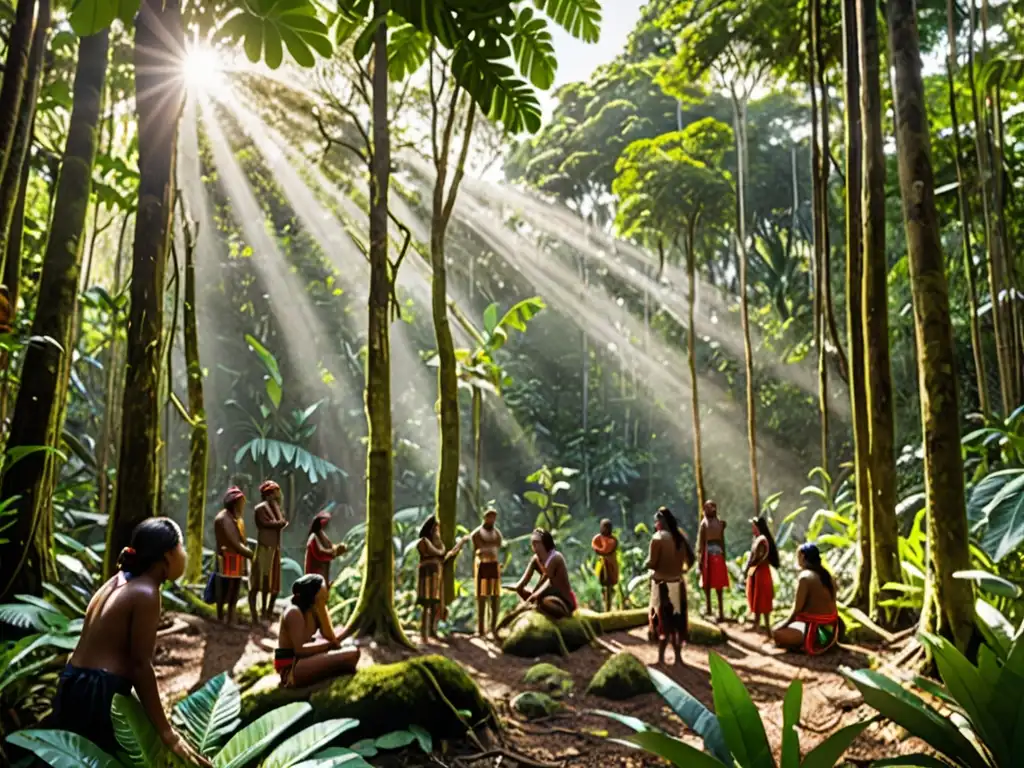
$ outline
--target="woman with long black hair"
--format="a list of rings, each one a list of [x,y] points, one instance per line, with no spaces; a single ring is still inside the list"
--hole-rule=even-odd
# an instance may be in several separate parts
[[[749,611],[752,615],[755,632],[760,627],[760,618],[764,616],[764,631],[771,635],[770,616],[773,609],[774,589],[771,567],[779,568],[780,561],[777,548],[765,518],[759,517],[750,520],[753,531],[753,543],[744,571],[746,575],[746,594]]]
[[[791,650],[802,650],[811,655],[823,653],[833,647],[838,640],[839,622],[836,600],[836,589],[832,574],[824,567],[818,547],[812,543],[806,543],[798,549],[798,565],[801,570],[793,610],[787,619],[775,627],[773,634],[776,645]]]
[[[327,536],[326,529],[331,520],[331,514],[324,509],[316,515],[311,524],[307,541],[304,569],[306,574],[317,574],[323,577],[326,583],[330,584],[330,565],[335,558],[347,551],[347,546],[343,543],[334,544]]]
[[[655,516],[655,534],[650,543],[649,557],[645,567],[652,572],[649,618],[650,636],[659,640],[659,664],[665,664],[665,654],[669,641],[674,646],[676,665],[682,665],[681,647],[688,634],[688,613],[686,591],[683,575],[694,563],[695,556],[687,538],[680,529],[674,516],[667,507],[660,507]]]
[[[440,525],[436,516],[431,515],[420,528],[417,550],[420,558],[417,585],[417,602],[421,607],[421,640],[426,645],[430,637],[437,637],[437,624],[444,615],[443,582],[443,573],[444,563],[457,556],[467,539],[461,539],[450,551],[446,551],[442,538]]]

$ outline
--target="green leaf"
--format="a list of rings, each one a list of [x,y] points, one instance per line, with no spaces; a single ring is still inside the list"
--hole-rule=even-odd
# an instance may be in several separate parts
[[[732,754],[728,747],[718,718],[706,708],[703,704],[661,671],[653,667],[648,667],[648,672],[656,689],[682,721],[703,739],[705,748],[720,761],[728,765],[732,765]]]
[[[536,7],[545,13],[574,37],[589,43],[597,43],[600,38],[600,30],[602,18],[600,0],[534,0]]]
[[[802,681],[794,680],[787,690],[783,705],[783,721],[781,755],[781,768],[800,768],[800,744],[799,735],[796,729],[799,725],[801,713],[802,699]]]
[[[547,494],[537,491],[527,491],[523,493],[523,497],[529,502],[542,509],[547,509],[549,502],[549,498]]]
[[[78,734],[61,730],[31,729],[14,732],[6,738],[7,743],[29,751],[54,768],[123,768],[119,762],[87,739]]]
[[[806,755],[800,768],[833,768],[840,763],[840,759],[854,741],[873,721],[869,720],[863,722],[851,724],[840,729],[832,734]]]
[[[116,739],[134,764],[140,766],[157,766],[161,768],[178,767],[185,768],[187,763],[166,748],[155,728],[144,711],[140,702],[133,697],[115,693],[111,709],[111,718]]]
[[[364,757],[375,757],[378,753],[374,739],[363,739],[350,746],[351,750]]]
[[[605,710],[592,710],[591,713],[614,720],[637,732],[658,731],[660,730],[636,717]],[[648,576],[644,574],[645,578]]]
[[[283,380],[277,360],[254,336],[247,334],[244,337],[247,344],[258,357],[264,365],[271,378],[279,385],[283,385]]]
[[[281,27],[279,30],[291,56],[299,65],[305,68],[312,68],[315,64],[315,60],[312,54],[310,47],[305,40],[294,31],[286,27]]]
[[[318,722],[310,726],[291,737],[277,747],[262,764],[262,768],[286,768],[308,756],[318,749],[334,740],[341,734],[358,726],[359,721],[352,718],[343,718]]]
[[[984,528],[980,541],[982,548],[997,564],[1024,544],[1024,474],[1011,479],[1002,486],[983,510]]]
[[[391,30],[387,46],[389,78],[394,82],[400,82],[415,73],[423,64],[427,60],[431,38],[410,24],[403,24]]]
[[[491,303],[485,310],[483,316],[484,327],[485,333],[489,335],[494,331],[498,324],[498,303]]]
[[[378,750],[393,750],[402,748],[412,743],[416,738],[410,731],[404,730],[396,730],[378,737],[375,741],[375,745]]]
[[[235,734],[213,760],[215,768],[241,768],[259,757],[280,735],[313,710],[309,702],[295,702],[276,709],[264,715]]]
[[[75,0],[71,7],[70,23],[75,33],[81,37],[92,36],[108,28],[117,16],[118,7],[117,0]]]
[[[977,625],[985,636],[987,641],[1002,658],[1006,657],[1010,649],[1015,633],[1012,625],[995,607],[983,600],[978,599],[975,604],[975,614]]]
[[[452,59],[452,71],[459,85],[466,90],[488,117],[503,124],[511,134],[525,131],[535,132],[540,129],[541,115],[536,95],[528,84],[516,78],[511,67],[501,62],[505,55],[494,56],[474,42],[465,41],[456,46]]]
[[[177,704],[172,715],[173,722],[193,747],[203,755],[210,756],[218,750],[230,733],[234,731],[240,723],[241,699],[238,687],[226,673],[221,673],[207,682],[198,690]]]
[[[374,768],[361,755],[353,749],[335,747],[322,751],[309,760],[294,764],[290,768],[338,768],[342,766],[346,768]]]
[[[264,61],[271,70],[279,68],[283,60],[283,51],[281,34],[276,26],[266,22],[263,27]],[[268,392],[276,408],[280,406],[281,388],[278,382],[271,380],[266,384]],[[271,391],[272,384],[276,391],[276,397]]]
[[[524,6],[516,18],[515,30],[511,42],[514,55],[520,72],[530,80],[534,86],[543,90],[549,89],[554,82],[557,66],[551,35],[543,18],[535,18],[532,9]]]
[[[717,654],[712,652],[709,657],[716,714],[727,743],[737,762],[749,768],[775,768],[771,752],[760,715],[747,690],[734,670]]]
[[[911,768],[950,768],[949,764],[930,755],[919,753],[915,754],[882,759],[871,761],[872,768],[883,768],[899,766],[905,766]]]
[[[1001,597],[1007,597],[1013,599],[1020,597],[1022,589],[1017,585],[999,576],[983,570],[966,570],[953,573],[954,578],[973,581],[982,590]]]
[[[428,755],[433,752],[433,742],[431,733],[421,726],[415,724],[410,726],[409,730],[415,737],[418,744],[423,752]]]
[[[679,740],[662,733],[651,731],[638,733],[621,739],[611,740],[621,744],[638,746],[651,753],[669,761],[673,766],[687,766],[687,768],[722,768],[723,763],[711,756]]]

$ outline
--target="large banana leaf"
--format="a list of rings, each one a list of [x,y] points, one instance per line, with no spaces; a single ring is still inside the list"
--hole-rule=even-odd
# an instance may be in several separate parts
[[[979,598],[976,602],[975,607],[976,622],[987,642],[998,655],[1003,659],[1007,658],[1015,633],[1014,628],[1001,612],[989,603]]]
[[[237,686],[226,673],[221,673],[210,680],[198,690],[179,703],[174,710],[172,719],[192,746],[203,755],[212,756],[240,723],[241,697]]]
[[[318,722],[299,732],[278,746],[262,764],[262,768],[287,768],[301,761],[315,751],[327,745],[341,734],[358,726],[359,721],[352,718],[342,718]]]
[[[776,768],[760,715],[747,690],[734,670],[717,654],[712,652],[709,658],[715,707],[719,723],[730,749],[739,764],[747,768]]]
[[[677,716],[699,736],[703,739],[706,750],[719,761],[727,765],[732,765],[733,759],[717,717],[700,702],[665,674],[656,668],[648,667],[648,673],[657,690]]]
[[[6,742],[29,751],[54,768],[123,768],[119,762],[87,739],[75,733],[61,730],[48,730],[39,729],[18,731],[7,737]]]
[[[661,732],[659,729],[643,721],[638,718],[610,711],[602,710],[592,710],[591,713],[614,720],[639,733],[653,731]]]
[[[714,757],[691,746],[680,740],[659,732],[649,731],[612,741],[630,746],[637,746],[668,761],[675,766],[685,766],[689,768],[722,768],[723,764]]]
[[[863,669],[854,671],[844,670],[844,674],[862,694],[866,703],[885,717],[891,720],[922,740],[951,761],[968,768],[987,768],[986,762],[970,742],[951,721],[926,704],[922,699],[876,671]]]
[[[311,711],[313,707],[307,702],[294,702],[267,713],[235,734],[213,760],[215,768],[241,768],[257,758],[268,748],[278,736]]]
[[[849,725],[835,732],[806,755],[801,764],[801,768],[833,768],[838,765],[843,755],[857,737],[874,721],[868,720]]]
[[[309,760],[294,764],[291,768],[337,768],[341,766],[345,768],[373,768],[371,764],[366,761],[362,755],[352,749],[339,747],[333,747],[319,753]]]
[[[799,724],[802,705],[802,681],[794,680],[787,690],[783,705],[783,723],[781,753],[781,768],[800,768],[800,744],[799,735],[796,729]]]
[[[159,735],[144,711],[140,702],[133,697],[115,693],[111,709],[111,717],[116,738],[133,765],[139,768],[187,768],[187,763],[169,751],[164,745]]]

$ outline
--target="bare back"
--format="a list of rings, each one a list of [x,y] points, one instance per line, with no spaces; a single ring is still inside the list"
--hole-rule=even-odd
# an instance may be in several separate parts
[[[659,531],[652,537],[647,567],[654,572],[653,578],[660,581],[678,581],[681,577],[688,564],[688,554],[686,545],[677,547],[675,540],[669,531]]]
[[[821,615],[830,615],[836,611],[836,598],[821,580],[818,574],[810,570],[802,570],[799,576],[795,606],[795,613],[805,613]]]
[[[128,678],[132,678],[135,664],[135,644],[132,637],[133,620],[138,609],[147,609],[147,613],[160,610],[160,592],[148,580],[136,580],[128,581],[122,572],[107,581],[91,600],[88,606],[80,639],[70,659],[72,665],[81,668],[102,670]],[[155,639],[155,626],[153,636],[150,640],[150,646]]]

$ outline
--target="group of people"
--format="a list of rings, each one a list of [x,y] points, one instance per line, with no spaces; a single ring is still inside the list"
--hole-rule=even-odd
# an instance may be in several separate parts
[[[259,486],[261,501],[254,507],[254,520],[257,532],[256,546],[254,550],[248,546],[244,518],[246,496],[240,488],[233,486],[224,493],[222,509],[215,518],[216,563],[211,578],[218,619],[232,623],[243,580],[248,568],[248,599],[251,619],[254,624],[261,620],[270,621],[274,601],[281,590],[281,534],[289,524],[282,508],[282,491],[274,480],[267,480]],[[332,516],[326,511],[321,511],[313,518],[306,541],[304,572],[321,576],[328,583],[330,563],[346,551],[345,544],[333,544],[325,532]]]

